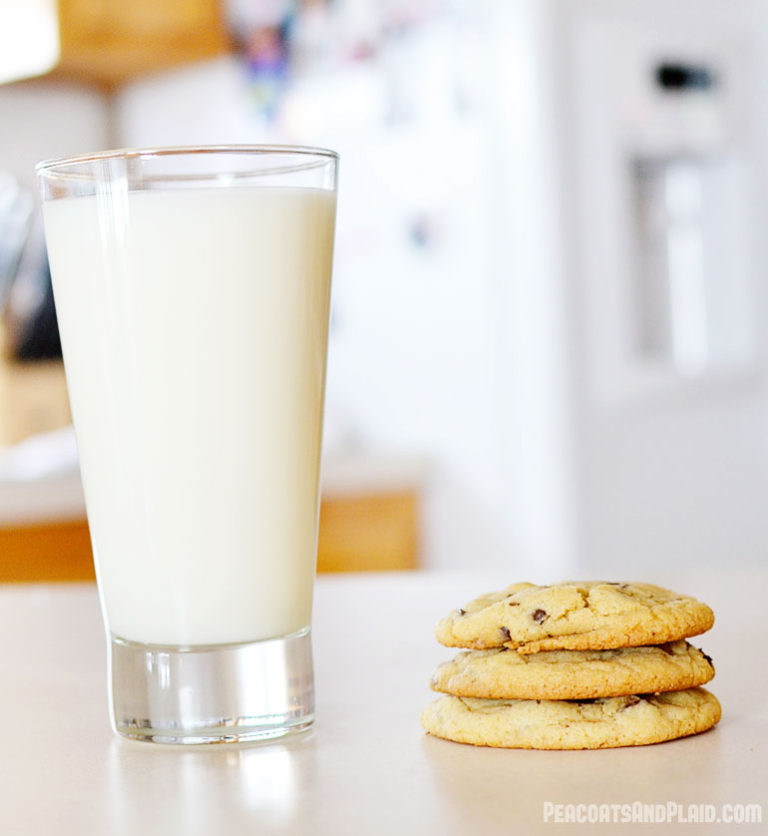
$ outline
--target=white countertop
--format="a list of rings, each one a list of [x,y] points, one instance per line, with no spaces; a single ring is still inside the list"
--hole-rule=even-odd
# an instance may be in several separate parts
[[[768,825],[768,674],[762,643],[768,623],[768,569],[697,572],[670,571],[647,579],[695,595],[713,606],[717,619],[714,631],[693,641],[713,656],[718,673],[710,687],[723,702],[724,718],[715,730],[696,737],[653,746],[599,751],[549,752],[484,749],[455,744],[423,735],[418,723],[419,710],[433,697],[427,685],[433,665],[452,654],[432,639],[432,626],[442,614],[477,594],[523,578],[494,575],[399,574],[322,577],[317,586],[314,637],[319,715],[314,732],[291,742],[250,747],[168,748],[117,739],[108,729],[103,638],[95,589],[91,586],[0,586],[0,710],[4,722],[0,750],[0,834],[48,835],[177,834],[479,834],[554,832],[617,833],[619,826],[543,824],[543,803],[653,803],[762,804],[763,826],[689,826],[685,832],[764,832]],[[629,826],[629,832],[657,832],[659,828]]]

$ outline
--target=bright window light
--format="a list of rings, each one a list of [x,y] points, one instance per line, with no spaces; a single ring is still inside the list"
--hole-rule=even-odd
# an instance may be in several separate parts
[[[52,69],[59,59],[59,42],[56,0],[0,0],[0,83],[7,82],[40,75]]]

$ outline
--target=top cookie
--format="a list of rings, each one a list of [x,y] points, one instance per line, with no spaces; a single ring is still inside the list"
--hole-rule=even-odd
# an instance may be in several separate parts
[[[514,584],[501,591],[480,596],[441,620],[436,627],[437,640],[445,646],[478,649],[506,646],[527,654],[550,650],[593,650],[666,643],[699,634],[709,629],[715,621],[711,608],[697,600],[654,585],[641,583],[585,582],[571,581],[547,586],[524,583]]]

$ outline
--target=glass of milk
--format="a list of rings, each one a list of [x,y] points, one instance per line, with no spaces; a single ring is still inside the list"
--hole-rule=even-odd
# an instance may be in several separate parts
[[[318,487],[335,214],[337,157],[333,152],[301,147],[225,146],[112,151],[39,163],[44,221],[100,595],[109,648],[109,679],[113,729],[134,739],[173,743],[243,742],[275,738],[303,731],[313,723],[314,697],[310,628],[317,541]]]

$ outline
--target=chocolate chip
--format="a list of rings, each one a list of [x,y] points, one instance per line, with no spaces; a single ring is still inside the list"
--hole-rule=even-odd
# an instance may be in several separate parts
[[[704,657],[710,665],[713,665],[713,661],[711,657],[702,650],[700,648],[700,651]]]
[[[669,655],[674,655],[674,651],[673,651],[668,643],[666,644],[659,645],[659,648],[665,653]]]
[[[542,609],[536,609],[532,614],[532,618],[536,623],[540,624],[544,622],[548,617],[548,613]]]
[[[511,641],[511,635],[509,629],[504,626],[499,627],[501,635],[504,641]]]
[[[509,601],[509,606],[520,606],[519,602],[511,601],[510,603]]]
[[[462,609],[458,609],[460,610],[458,611],[460,616],[464,616],[466,614],[466,610]]]

